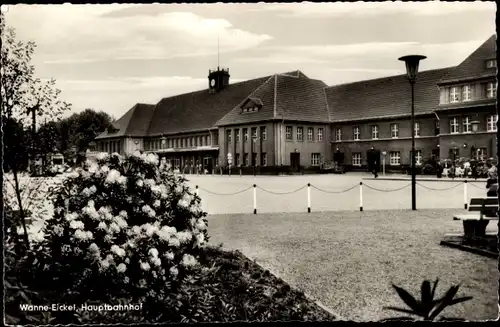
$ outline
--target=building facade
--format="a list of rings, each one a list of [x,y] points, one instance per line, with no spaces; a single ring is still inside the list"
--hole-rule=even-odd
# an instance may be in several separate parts
[[[468,157],[485,158],[495,156],[497,122],[496,103],[496,37],[492,36],[458,66],[420,72],[415,85],[415,125],[411,127],[411,90],[406,75],[401,75],[327,87],[322,81],[311,79],[299,71],[279,74],[231,84],[228,69],[209,70],[208,89],[162,99],[156,105],[137,104],[96,139],[97,151],[129,154],[137,150],[156,153],[173,165],[182,169],[200,165],[209,171],[219,168],[257,168],[261,172],[286,169],[291,172],[317,170],[323,163],[333,161],[341,162],[349,169],[366,169],[369,159],[386,164],[389,169],[404,168],[410,164],[411,152],[411,128],[415,130],[416,160],[421,163],[428,159]]]

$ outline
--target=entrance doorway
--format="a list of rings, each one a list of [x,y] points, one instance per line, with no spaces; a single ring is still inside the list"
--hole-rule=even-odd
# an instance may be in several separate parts
[[[212,158],[208,157],[204,157],[203,160],[203,168],[207,170],[209,172],[213,171],[212,170]]]
[[[290,157],[291,169],[292,172],[300,172],[300,153],[294,152],[295,153],[290,153]]]
[[[344,153],[340,152],[336,152],[335,154],[334,152],[334,156],[333,161],[338,163],[340,165],[344,164]]]
[[[375,169],[376,171],[380,171],[381,162],[380,161],[381,154],[380,150],[375,149],[371,149],[367,151],[367,159],[368,167],[369,171],[373,171]]]

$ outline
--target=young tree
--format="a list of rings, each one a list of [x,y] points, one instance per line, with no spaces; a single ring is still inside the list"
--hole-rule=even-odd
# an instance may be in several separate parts
[[[55,80],[43,81],[35,76],[35,67],[30,63],[37,44],[31,41],[25,42],[17,40],[15,30],[7,27],[5,23],[5,14],[0,13],[1,53],[0,59],[1,65],[1,90],[2,104],[1,108],[2,128],[4,120],[18,127],[22,126],[26,127],[31,126],[31,132],[35,134],[36,123],[35,119],[57,120],[66,111],[70,109],[70,104],[59,100],[60,90],[55,87]],[[12,150],[6,167],[13,175],[15,184],[14,186],[19,207],[21,223],[24,231],[24,240],[29,247],[28,235],[25,220],[25,213],[23,208],[19,178],[19,174],[23,169],[21,158],[27,153],[30,159],[35,159],[36,149],[32,146],[24,149],[18,144],[4,144],[5,148]],[[16,141],[13,137],[4,139],[4,141]]]

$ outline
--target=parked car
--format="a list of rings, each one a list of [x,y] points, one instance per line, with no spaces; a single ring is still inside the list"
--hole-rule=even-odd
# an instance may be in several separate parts
[[[320,168],[320,173],[327,173],[344,174],[345,172],[344,167],[336,162],[328,162],[323,164],[322,164]]]

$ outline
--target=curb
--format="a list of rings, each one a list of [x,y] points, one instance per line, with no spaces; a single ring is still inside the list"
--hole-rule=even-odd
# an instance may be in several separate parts
[[[499,254],[489,251],[481,249],[471,247],[466,245],[458,244],[454,242],[444,240],[440,242],[440,245],[458,249],[471,253],[495,259],[499,259]]]
[[[449,179],[443,178],[439,179],[435,178],[436,179],[430,178],[417,178],[416,180],[417,182],[421,181],[438,182],[458,182],[479,183],[484,183],[488,180],[484,179],[479,179],[475,180],[471,179],[455,179],[447,178]],[[371,177],[373,178],[363,178],[363,180],[378,180],[397,181],[411,181],[411,178],[386,177],[381,177],[375,178]]]
[[[270,274],[274,275],[276,278],[280,279],[287,284],[292,289],[303,294],[306,299],[316,304],[316,305],[324,310],[334,316],[336,320],[334,321],[348,321],[341,316],[327,307],[319,301],[314,298],[306,292],[298,289],[295,287],[291,285],[281,276],[272,270],[264,267],[259,263],[258,264],[257,260],[252,260],[241,251],[239,251],[255,264],[265,271],[266,270],[268,270]]]

